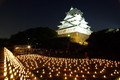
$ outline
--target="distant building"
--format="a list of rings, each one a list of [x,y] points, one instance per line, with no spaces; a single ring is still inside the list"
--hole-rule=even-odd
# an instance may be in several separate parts
[[[67,12],[66,16],[62,22],[61,20],[61,25],[58,26],[59,28],[57,31],[59,37],[70,37],[72,42],[74,42],[79,43],[85,45],[83,44],[87,44],[88,43],[84,41],[89,38],[89,34],[90,36],[92,32],[90,29],[90,26],[86,25],[88,24],[85,20],[82,15],[84,14],[79,10],[76,8],[74,8],[72,7],[69,12]]]
[[[14,55],[22,54],[26,54],[30,53],[32,49],[30,45],[15,45],[14,48]]]

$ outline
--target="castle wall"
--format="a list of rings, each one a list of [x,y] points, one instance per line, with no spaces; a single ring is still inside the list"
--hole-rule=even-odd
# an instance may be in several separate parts
[[[61,25],[57,26],[60,28],[57,30],[57,32],[60,38],[61,37],[70,37],[71,41],[74,42],[79,43],[85,45],[87,44],[86,40],[90,37],[88,36],[91,35],[92,31],[90,30],[90,26],[86,25],[89,23],[87,23],[82,15],[83,13],[79,10],[76,8],[71,8],[69,12],[67,12],[67,14],[63,21],[61,21]]]
[[[58,35],[60,37],[70,37],[72,42],[74,42],[82,44],[89,38],[89,35],[84,34],[76,32],[72,32],[74,33],[70,33]]]

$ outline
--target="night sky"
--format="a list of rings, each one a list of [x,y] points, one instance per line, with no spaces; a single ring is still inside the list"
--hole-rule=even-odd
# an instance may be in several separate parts
[[[91,26],[91,30],[93,31],[97,31],[108,28],[120,28],[120,0],[0,0],[0,38],[8,38],[12,35],[18,32],[23,31],[30,28],[41,27],[48,27],[55,30],[59,28],[56,26],[60,25],[60,21],[62,21],[66,15],[64,14],[70,10],[71,6],[80,10],[83,12],[83,15],[89,26]]]

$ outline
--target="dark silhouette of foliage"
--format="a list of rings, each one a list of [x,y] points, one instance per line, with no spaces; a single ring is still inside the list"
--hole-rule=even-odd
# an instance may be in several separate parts
[[[11,36],[10,40],[12,44],[41,44],[46,41],[53,38],[57,37],[57,35],[56,31],[53,30],[47,27],[40,27],[36,28],[33,28],[26,30],[22,32],[20,32]]]
[[[60,38],[55,38],[51,39],[44,44],[43,47],[47,48],[51,49],[49,48],[54,49],[67,49],[68,47],[68,43],[70,43],[70,38],[68,37],[58,37]]]
[[[0,47],[4,47],[8,45],[9,39],[2,39],[1,37],[0,42]]]
[[[88,48],[91,55],[91,56],[96,57],[96,56],[102,58],[100,57],[104,58],[108,58],[108,55],[111,60],[111,58],[118,59],[119,56],[120,58],[120,30],[119,32],[120,29],[106,29],[104,30],[92,33],[88,40],[87,40],[89,43],[88,47],[90,48]]]

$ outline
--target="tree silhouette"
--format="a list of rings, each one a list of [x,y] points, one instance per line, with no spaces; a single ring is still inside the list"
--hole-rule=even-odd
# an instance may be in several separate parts
[[[22,32],[20,32],[11,36],[10,39],[11,43],[15,45],[15,44],[17,45],[20,44],[18,45],[23,44],[41,44],[46,41],[50,39],[58,37],[57,36],[57,35],[56,31],[53,30],[47,27],[39,27],[37,28],[33,28],[26,30]]]

